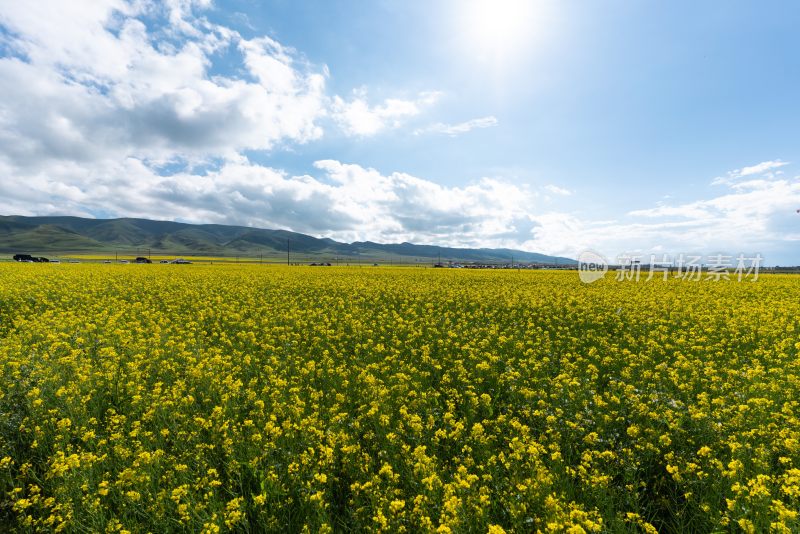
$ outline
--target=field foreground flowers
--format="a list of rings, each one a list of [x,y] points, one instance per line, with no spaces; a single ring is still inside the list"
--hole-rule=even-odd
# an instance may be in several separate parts
[[[501,272],[419,269],[226,266],[9,265],[0,265],[0,520],[1,530],[85,532],[265,531],[616,532],[800,531],[800,277],[763,275],[758,282],[604,281],[582,286],[575,272]]]

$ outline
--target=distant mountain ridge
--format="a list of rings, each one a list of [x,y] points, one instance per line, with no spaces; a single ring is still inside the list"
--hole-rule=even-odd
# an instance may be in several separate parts
[[[497,263],[516,262],[554,264],[576,264],[573,259],[511,249],[479,249],[446,247],[408,243],[386,244],[370,242],[343,243],[327,238],[318,238],[297,232],[215,224],[194,224],[133,218],[95,219],[67,216],[26,217],[22,216],[0,216],[0,252],[5,253],[131,253],[148,251],[154,254],[213,255],[262,255],[266,257],[285,257],[288,242],[290,252],[298,258],[322,259],[335,257],[374,260],[420,261],[424,260]]]

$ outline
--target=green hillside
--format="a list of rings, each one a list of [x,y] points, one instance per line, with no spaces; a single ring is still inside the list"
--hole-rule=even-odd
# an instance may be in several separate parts
[[[507,249],[477,249],[444,247],[406,243],[388,244],[369,242],[344,243],[285,230],[275,230],[223,225],[197,225],[165,221],[127,218],[113,219],[93,219],[63,216],[32,217],[14,216],[0,216],[0,253],[8,255],[17,253],[40,254],[92,254],[109,253],[132,254],[167,254],[205,256],[243,256],[271,258],[286,258],[287,245],[297,261],[388,261],[405,263],[443,261],[498,263],[519,262],[568,265],[576,263],[573,259],[554,257],[531,252]]]
[[[99,250],[105,247],[102,243],[91,238],[55,225],[47,224],[36,226],[22,226],[11,229],[0,224],[0,250],[8,252],[31,249],[39,251],[82,250]]]

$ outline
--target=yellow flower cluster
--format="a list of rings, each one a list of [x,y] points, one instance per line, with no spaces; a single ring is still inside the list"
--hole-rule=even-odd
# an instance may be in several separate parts
[[[402,532],[800,531],[800,278],[764,274],[757,283],[656,281],[628,284],[606,280],[583,286],[575,272],[504,272],[407,268],[291,268],[250,265],[168,266],[30,265],[0,264],[0,522],[11,530],[71,532],[379,531]]]

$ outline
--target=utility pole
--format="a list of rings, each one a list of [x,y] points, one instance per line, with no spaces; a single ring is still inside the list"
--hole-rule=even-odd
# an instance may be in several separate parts
[[[260,264],[263,264],[263,254],[264,253],[260,254]]]
[[[148,259],[151,259],[151,248],[148,248]]]

